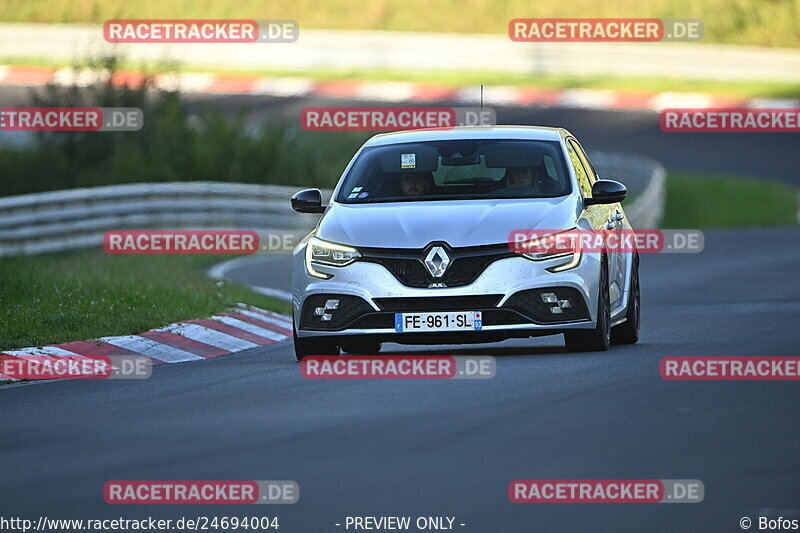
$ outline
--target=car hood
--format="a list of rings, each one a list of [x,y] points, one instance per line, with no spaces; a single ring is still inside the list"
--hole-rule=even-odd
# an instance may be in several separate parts
[[[384,248],[422,248],[433,241],[442,241],[454,247],[508,243],[510,232],[521,229],[558,230],[572,228],[575,215],[575,202],[571,195],[557,198],[535,199],[471,200],[416,202],[401,202],[377,204],[347,204],[333,203],[321,220],[316,235],[323,240],[353,246]]]

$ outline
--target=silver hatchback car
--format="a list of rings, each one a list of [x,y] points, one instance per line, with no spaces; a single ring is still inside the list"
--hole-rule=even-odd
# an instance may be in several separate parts
[[[620,204],[628,192],[620,182],[600,179],[578,141],[564,128],[501,126],[482,129],[421,130],[375,135],[354,155],[325,206],[319,189],[302,190],[291,199],[292,207],[300,213],[322,213],[318,225],[293,251],[292,290],[295,352],[297,357],[379,352],[382,342],[410,344],[456,344],[499,341],[508,338],[563,334],[569,351],[607,350],[611,343],[635,343],[639,336],[640,299],[637,252],[567,250],[521,253],[510,244],[510,234],[528,230],[557,233],[572,230],[631,230]]]

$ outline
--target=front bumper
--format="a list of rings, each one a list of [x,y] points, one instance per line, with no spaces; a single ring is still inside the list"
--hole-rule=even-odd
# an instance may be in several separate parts
[[[331,279],[323,280],[307,275],[304,262],[304,247],[295,251],[293,259],[293,302],[295,326],[299,337],[326,336],[357,336],[402,343],[459,343],[501,340],[505,338],[547,335],[575,329],[590,329],[595,327],[600,261],[598,254],[585,254],[578,267],[565,272],[551,273],[545,268],[564,263],[563,258],[537,262],[516,256],[495,260],[473,282],[464,286],[440,288],[417,288],[405,286],[383,265],[365,261],[357,261],[343,268],[315,266],[318,271],[333,275]],[[483,311],[483,325],[480,331],[437,332],[429,333],[407,332],[399,333],[394,330],[394,312]],[[540,292],[556,292],[560,298],[569,298],[571,306],[558,315],[550,313],[550,307],[541,301]],[[313,312],[337,299],[337,308],[323,314],[330,315],[325,321]]]

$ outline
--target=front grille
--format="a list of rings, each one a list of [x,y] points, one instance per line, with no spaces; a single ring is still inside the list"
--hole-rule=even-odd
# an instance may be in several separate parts
[[[359,317],[375,310],[362,298],[350,295],[326,294],[316,294],[308,297],[304,302],[301,317],[301,328],[313,330],[342,330]],[[323,309],[323,314],[318,314],[317,309]],[[333,301],[336,308],[326,309],[326,307],[334,307]],[[325,320],[325,315],[329,315],[329,319]]]
[[[381,313],[376,312],[361,317],[353,323],[351,327],[354,329],[390,329],[394,330],[395,326],[395,321],[394,314],[385,312]]]
[[[401,298],[375,298],[374,302],[381,310],[399,312],[424,311],[443,311],[480,310],[495,307],[503,295],[468,295],[464,296],[444,296]]]
[[[404,285],[411,287],[427,288],[434,281],[421,261],[417,259],[383,258],[366,258],[362,257],[362,260],[374,262],[379,264],[391,272],[395,277],[399,281]],[[439,278],[436,282],[441,282],[443,278]]]
[[[512,309],[538,323],[554,323],[567,322],[588,319],[589,317],[583,296],[577,289],[568,287],[553,287],[548,288],[520,291],[511,296],[502,307]],[[554,293],[558,300],[569,300],[569,307],[564,307],[555,303],[547,303],[542,300],[542,294]],[[559,307],[562,311],[557,315],[550,310],[555,307]]]
[[[464,286],[473,283],[490,264],[499,259],[515,256],[507,244],[486,246],[458,248],[451,248],[441,243],[433,243],[421,250],[359,249],[362,254],[361,260],[376,263],[385,267],[402,284],[409,287],[426,288],[435,283],[443,283],[448,287]],[[422,262],[432,247],[437,245],[442,246],[451,258],[450,264],[442,277],[434,278]]]

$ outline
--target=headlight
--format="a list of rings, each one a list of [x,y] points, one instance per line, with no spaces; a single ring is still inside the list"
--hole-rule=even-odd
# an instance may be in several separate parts
[[[311,276],[323,279],[328,279],[332,277],[331,275],[316,271],[313,265],[322,265],[338,267],[343,267],[355,261],[361,254],[354,248],[342,245],[331,243],[315,238],[311,238],[306,245],[305,260],[307,271]]]
[[[578,267],[582,257],[580,232],[574,228],[563,232],[539,235],[534,231],[531,240],[515,244],[516,250],[527,259],[535,261],[542,261],[561,258],[566,260],[556,266],[546,267],[549,272],[559,272]],[[524,249],[532,249],[526,253]]]

